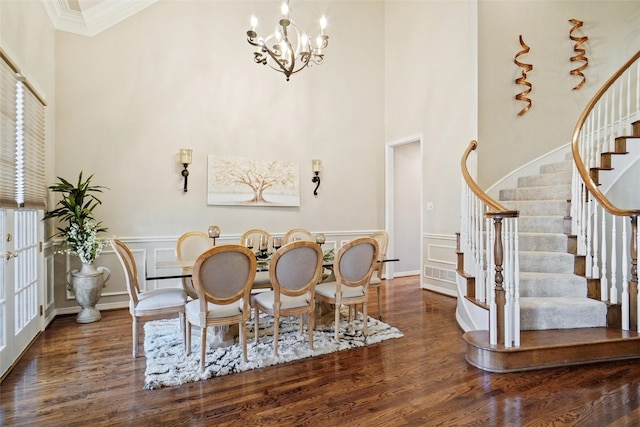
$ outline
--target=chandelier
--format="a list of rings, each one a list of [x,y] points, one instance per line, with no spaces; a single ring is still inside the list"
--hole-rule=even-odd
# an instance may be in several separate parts
[[[288,82],[291,75],[298,72],[307,67],[312,63],[321,64],[324,58],[322,51],[328,46],[328,36],[325,32],[327,22],[324,16],[320,19],[321,34],[316,37],[314,44],[302,29],[301,30],[289,16],[290,10],[288,0],[281,5],[282,16],[275,28],[274,32],[265,38],[259,37],[256,32],[257,18],[252,15],[251,22],[251,29],[247,31],[248,43],[258,48],[254,53],[254,61],[259,64],[268,65],[275,70],[284,73]]]

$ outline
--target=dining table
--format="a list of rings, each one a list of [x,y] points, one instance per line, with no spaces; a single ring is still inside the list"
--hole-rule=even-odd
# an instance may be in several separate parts
[[[183,279],[192,277],[195,260],[175,260],[148,262],[145,267],[145,279],[148,281],[174,279]],[[211,332],[207,334],[207,344],[210,348],[225,347],[234,343],[239,334],[238,325],[232,326],[221,326],[208,328]],[[316,317],[316,325],[333,322],[334,318],[334,309],[326,304],[317,302]],[[256,253],[257,263],[257,272],[268,272],[269,268],[269,262],[273,253],[262,255]],[[333,274],[333,268],[334,258],[331,252],[325,254],[323,261],[323,268],[332,271],[329,275],[323,277],[324,281],[336,280]],[[385,258],[377,261],[383,263],[400,261],[398,258]],[[267,291],[267,288],[257,288],[252,292],[260,292]],[[199,335],[199,331],[193,331],[195,335]]]

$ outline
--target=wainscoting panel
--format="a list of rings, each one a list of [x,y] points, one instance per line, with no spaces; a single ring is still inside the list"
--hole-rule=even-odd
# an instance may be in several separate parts
[[[423,252],[424,256],[421,286],[422,288],[453,296],[457,296],[456,283],[456,239],[454,235],[431,235],[425,234],[423,237]]]

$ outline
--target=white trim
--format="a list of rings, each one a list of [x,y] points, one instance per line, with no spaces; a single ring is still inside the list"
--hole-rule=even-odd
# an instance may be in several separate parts
[[[394,180],[395,176],[394,167],[394,149],[399,146],[417,142],[419,143],[420,151],[420,179],[420,231],[419,235],[423,236],[423,196],[424,192],[423,149],[423,134],[416,134],[385,143],[385,229],[389,235],[388,252],[389,256],[394,256],[395,252],[394,237],[395,232],[394,227],[394,214],[393,210],[394,202]],[[395,270],[393,265],[388,265],[386,273],[390,278],[394,278],[394,274]],[[420,264],[423,265],[423,245],[420,241]],[[414,274],[420,274],[420,270],[418,272]]]
[[[138,0],[134,1],[120,0],[111,0],[98,3],[84,11],[78,11],[70,8],[67,0],[42,0],[45,9],[55,29],[80,35],[87,36],[93,36],[105,30],[155,3],[158,0]]]

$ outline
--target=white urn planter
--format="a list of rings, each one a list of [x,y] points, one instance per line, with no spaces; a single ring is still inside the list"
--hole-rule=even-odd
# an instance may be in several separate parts
[[[91,323],[101,319],[100,311],[95,307],[102,295],[102,291],[110,277],[110,270],[102,266],[96,268],[91,264],[83,264],[80,270],[75,269],[67,272],[66,278],[68,289],[74,292],[76,300],[82,308],[76,318],[76,323]]]

